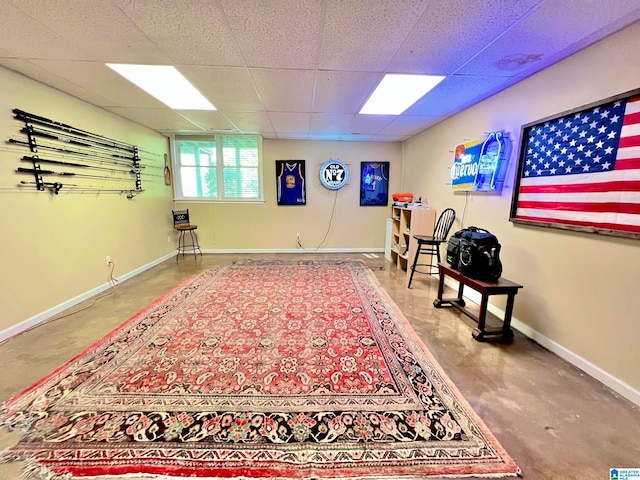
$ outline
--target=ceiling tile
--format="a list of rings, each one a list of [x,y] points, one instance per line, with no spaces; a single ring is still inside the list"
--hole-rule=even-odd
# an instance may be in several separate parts
[[[307,69],[316,68],[322,4],[322,0],[285,0],[257,2],[253,0],[220,0],[232,30],[249,67],[261,67],[295,69]]]
[[[315,72],[310,70],[289,70],[267,69],[249,69],[252,75],[260,97],[266,109],[270,111],[281,112],[310,112],[312,103]]]
[[[99,0],[83,0],[72,7],[68,3],[61,8],[61,1],[22,1],[13,3],[16,7],[38,23],[55,32],[72,45],[76,45],[93,60],[116,62],[136,62],[140,63],[167,62],[168,58],[162,54],[154,44],[123,13],[110,2]],[[99,25],[99,32],[94,31]],[[39,54],[36,58],[42,58]]]
[[[178,112],[168,109],[140,108],[106,107],[105,109],[155,130],[163,132],[199,132],[206,133],[202,129],[182,116]]]
[[[196,66],[182,66],[178,69],[197,87],[202,94],[210,100],[217,109],[238,111],[245,112],[264,111],[265,109],[261,102],[248,69],[241,67],[218,67]]]
[[[357,113],[360,109],[372,91],[382,78],[382,74],[367,72],[327,71],[319,71],[317,75],[316,81],[314,101],[312,111],[322,113],[322,112],[343,113]]]
[[[309,131],[313,134],[325,134],[332,132],[339,134],[346,132],[349,126],[354,120],[355,114],[312,113],[311,118]]]
[[[242,56],[225,18],[224,13],[217,2],[209,1],[177,0],[113,0],[122,10],[167,56],[173,65],[206,65],[235,66],[243,64]]]
[[[325,22],[322,34],[323,42],[318,65],[321,70],[338,70],[383,72],[422,14],[428,2],[424,0],[376,0],[374,9],[370,0],[326,0]]]
[[[341,135],[339,139],[341,140],[348,141],[369,141],[374,140],[376,136],[371,134],[370,134],[349,133],[351,134],[345,134]]]
[[[337,141],[341,139],[342,135],[342,134],[334,132],[320,133],[314,133],[310,132],[307,137],[308,139],[313,140],[333,141]]]
[[[511,0],[450,0],[446,2],[433,2],[428,5],[422,16],[388,67],[390,72],[423,74],[446,75],[453,73],[466,62],[471,59],[512,25],[543,0],[524,0],[515,2]]]
[[[274,129],[267,113],[265,112],[226,112],[226,115],[230,122],[238,128],[240,132],[247,134],[264,134],[265,136],[274,134]]]
[[[183,110],[179,110],[175,112],[202,129],[208,131],[227,131],[231,133],[239,133],[238,129],[225,117],[223,113],[219,111],[201,110],[193,110],[187,111]]]
[[[534,72],[549,65],[554,61],[560,60],[553,55],[562,51],[563,57],[585,47],[591,42],[624,26],[640,20],[640,3],[636,0],[622,0],[615,2],[608,2],[606,9],[600,0],[581,0],[577,8],[575,0],[556,0],[544,2],[522,21],[516,24],[477,56],[456,72],[468,75],[521,75]],[[604,25],[608,25],[608,32],[602,32],[595,37],[591,35],[602,29]],[[571,20],[567,21],[567,11],[571,11]]]
[[[109,103],[99,106],[110,106],[144,108],[161,108],[166,106],[153,97],[132,84],[102,63],[82,61],[66,61],[32,60],[33,64],[87,90],[100,95],[108,99]]]
[[[517,80],[512,78],[453,75],[448,77],[440,83],[432,90],[405,111],[406,116],[437,116],[448,115],[470,105],[473,102],[478,101],[505,88]]]
[[[269,115],[271,122],[276,132],[287,134],[303,134],[307,135],[309,131],[310,118],[310,114],[304,113],[271,112]]]
[[[397,142],[400,141],[407,139],[409,136],[387,135],[381,134],[377,134],[373,136],[372,136],[370,140],[371,141]]]
[[[358,115],[360,114],[354,116],[354,118],[348,128],[348,133],[357,134],[374,134],[378,133],[394,120],[395,117],[390,115]]]
[[[398,116],[379,132],[380,135],[395,136],[409,136],[425,128],[425,126],[435,123],[443,118],[442,117],[432,116]]]
[[[54,32],[41,23],[35,20],[4,0],[0,5],[0,44],[13,56],[25,58],[40,58],[67,59],[71,58],[90,59],[90,54],[83,51],[80,44],[75,44],[65,39],[60,32]],[[16,2],[16,6],[22,5],[23,2]]]
[[[62,78],[43,68],[29,61],[19,59],[7,58],[0,58],[0,65],[11,70],[22,74],[28,77],[57,89],[70,95],[97,106],[103,106],[112,103],[111,101],[98,93],[85,89],[66,79]]]

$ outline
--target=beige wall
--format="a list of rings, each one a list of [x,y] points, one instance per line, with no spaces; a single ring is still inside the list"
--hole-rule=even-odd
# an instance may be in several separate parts
[[[546,228],[514,225],[508,221],[516,166],[521,125],[640,87],[640,58],[638,51],[640,24],[636,24],[410,139],[405,145],[403,189],[426,195],[433,207],[439,210],[449,206],[455,208],[460,219],[468,200],[464,224],[484,227],[496,234],[501,242],[504,276],[525,286],[516,299],[514,316],[523,323],[522,328],[562,354],[566,348],[569,358],[573,356],[602,378],[612,376],[638,394],[640,387],[640,316],[635,302],[640,284],[640,241]],[[496,130],[506,130],[514,141],[505,190],[500,195],[451,193],[449,170],[452,161],[454,144]]]
[[[7,70],[0,68],[0,182],[0,209],[2,268],[0,291],[0,332],[107,283],[109,273],[104,257],[109,254],[116,265],[115,277],[135,270],[173,251],[175,245],[166,241],[169,234],[173,235],[170,213],[172,202],[171,188],[164,185],[163,178],[143,176],[142,183],[145,192],[131,200],[120,194],[78,194],[37,192],[33,186],[18,192],[16,186],[20,180],[33,180],[32,176],[15,174],[16,167],[30,167],[29,163],[21,162],[20,157],[29,154],[28,149],[12,146],[6,143],[9,138],[26,139],[19,131],[25,124],[13,119],[12,109],[16,108],[131,144],[158,154],[164,154],[168,149],[166,137]],[[164,165],[162,157],[143,153],[142,158],[148,163]],[[45,151],[41,149],[40,156],[46,158]],[[162,173],[161,169],[153,169],[154,173]]]
[[[261,204],[173,203],[171,190],[160,177],[143,176],[144,193],[130,200],[121,194],[65,193],[64,188],[59,195],[27,189],[17,190],[17,182],[33,178],[14,173],[18,166],[30,167],[19,159],[29,153],[27,149],[3,143],[0,147],[0,220],[4,226],[0,246],[5,260],[0,291],[0,333],[4,338],[29,324],[46,318],[47,314],[107,284],[109,271],[104,256],[110,255],[116,266],[115,277],[134,273],[175,251],[176,234],[172,227],[170,213],[171,208],[190,207],[193,222],[199,225],[198,231],[202,247],[213,251],[236,250],[297,250],[296,233],[301,233],[304,249],[315,250],[327,236],[320,249],[354,250],[383,249],[385,226],[391,207],[359,207],[360,161],[389,161],[391,165],[390,193],[398,190],[401,176],[401,143],[265,140],[263,145],[265,202]],[[25,124],[13,119],[12,110],[16,108],[88,131],[136,145],[155,154],[142,154],[143,160],[156,166],[163,166],[162,154],[169,150],[164,136],[0,67],[0,86],[4,94],[0,99],[0,134],[5,139],[26,137],[18,131]],[[305,159],[307,175],[307,206],[278,207],[276,201],[275,159]],[[350,168],[350,182],[336,193],[320,186],[319,167],[329,158],[339,158]],[[61,171],[65,168],[43,164],[43,168]],[[148,173],[161,174],[162,169],[147,169]],[[335,199],[335,215],[330,220]]]
[[[205,249],[220,250],[296,250],[296,233],[300,233],[304,248],[308,250],[323,249],[357,250],[380,249],[384,247],[386,220],[390,215],[391,207],[359,207],[360,161],[390,161],[390,177],[389,194],[398,190],[401,174],[401,144],[397,142],[350,142],[265,139],[263,145],[265,202],[261,204],[221,204],[186,202],[179,202],[176,207],[189,207],[192,222],[197,224],[201,246]],[[305,159],[307,204],[303,206],[278,206],[276,193],[275,160]],[[349,181],[341,190],[327,190],[320,182],[319,173],[321,165],[330,158],[342,160],[349,168]],[[329,229],[334,200],[335,213]],[[320,247],[326,233],[326,239]]]

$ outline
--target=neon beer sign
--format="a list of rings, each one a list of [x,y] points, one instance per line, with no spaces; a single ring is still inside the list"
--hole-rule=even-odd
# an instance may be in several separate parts
[[[504,132],[493,132],[482,138],[456,145],[454,156],[454,161],[451,171],[452,186],[453,190],[492,191],[500,191],[502,187],[504,170],[503,165],[506,155],[506,145]]]

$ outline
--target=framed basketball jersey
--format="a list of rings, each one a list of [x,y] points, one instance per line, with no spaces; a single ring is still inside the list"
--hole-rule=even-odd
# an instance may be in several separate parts
[[[305,170],[305,160],[276,160],[276,167],[277,195],[277,205],[306,205]]]
[[[388,201],[389,162],[361,162],[360,206],[388,206]]]

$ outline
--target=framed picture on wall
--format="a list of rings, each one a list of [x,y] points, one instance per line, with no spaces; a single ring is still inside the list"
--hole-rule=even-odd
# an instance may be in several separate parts
[[[519,161],[509,220],[517,224],[525,224],[618,236],[640,238],[640,124],[640,88],[632,91],[522,126]]]
[[[305,167],[305,160],[276,160],[277,205],[306,205]]]
[[[388,206],[388,201],[389,169],[390,162],[361,162],[360,200],[360,206]]]

